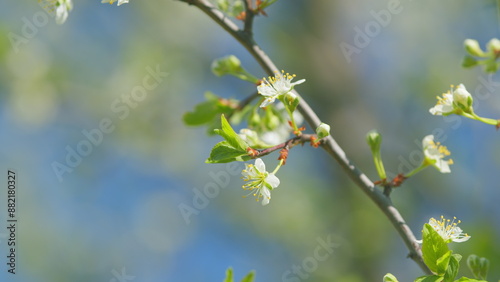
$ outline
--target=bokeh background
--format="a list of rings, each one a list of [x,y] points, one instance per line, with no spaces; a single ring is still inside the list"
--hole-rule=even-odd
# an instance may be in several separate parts
[[[255,91],[254,86],[231,77],[216,78],[210,71],[211,60],[234,53],[257,78],[265,75],[243,48],[196,8],[177,1],[137,1],[120,6],[101,4],[97,1],[76,1],[65,25],[56,25],[50,17],[30,31],[27,22],[44,20],[36,1],[2,1],[0,12],[0,125],[1,209],[0,228],[1,281],[121,281],[160,281],[222,281],[226,268],[233,266],[237,282],[250,270],[256,270],[256,281],[379,281],[389,271],[405,282],[423,274],[409,258],[402,241],[380,211],[322,150],[306,146],[292,150],[288,163],[279,172],[281,183],[268,206],[263,207],[251,198],[244,199],[240,176],[224,165],[204,164],[210,149],[221,138],[206,136],[204,128],[185,127],[181,116],[203,100],[203,93],[208,90],[224,97],[243,98]],[[388,23],[370,37],[367,44],[347,60],[340,48],[341,43],[355,44],[356,28],[363,29],[375,20],[373,14],[399,3],[392,1],[313,1],[281,0],[267,9],[268,17],[257,17],[255,25],[256,40],[279,67],[308,80],[297,88],[324,121],[332,125],[332,134],[355,164],[374,180],[376,175],[364,134],[375,127],[383,136],[382,152],[387,170],[396,173],[419,160],[420,141],[424,136],[435,132],[453,154],[452,173],[444,175],[431,168],[415,175],[393,193],[393,200],[418,237],[423,224],[431,217],[455,216],[462,220],[461,227],[473,237],[468,242],[452,245],[453,250],[465,256],[473,253],[491,260],[490,281],[500,279],[500,183],[500,134],[491,126],[457,117],[447,119],[430,115],[428,110],[451,84],[464,83],[473,96],[483,80],[500,81],[498,74],[489,79],[480,69],[466,70],[460,66],[465,38],[476,38],[483,47],[489,39],[498,36],[500,22],[495,1],[445,0],[402,1]],[[6,172],[9,167],[18,171],[17,275],[6,273]],[[52,162],[64,163],[70,147],[74,149],[85,137],[81,131],[95,129],[103,119],[111,120],[114,130],[104,134],[101,142],[59,181]],[[120,119],[112,105],[141,85],[149,67],[167,72],[168,76]],[[230,183],[219,187],[220,193],[189,217],[182,216],[180,206],[193,206],[194,193],[215,182],[211,175],[229,175]],[[486,96],[476,97],[477,112],[487,117],[500,117],[500,85],[492,82]],[[309,263],[322,239],[336,243],[336,249],[302,277],[283,274],[304,262]],[[23,42],[11,44],[12,33],[21,36],[28,31]],[[272,167],[276,156],[272,155],[264,159]],[[464,262],[460,274],[471,276]]]

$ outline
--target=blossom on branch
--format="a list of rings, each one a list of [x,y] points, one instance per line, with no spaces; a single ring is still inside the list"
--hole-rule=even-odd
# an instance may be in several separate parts
[[[454,113],[460,114],[461,111],[470,112],[473,100],[471,94],[468,92],[463,84],[460,84],[453,90],[443,93],[442,97],[437,96],[438,102],[434,107],[429,110],[430,113],[434,115],[448,115]]]
[[[243,189],[252,191],[250,193],[257,197],[257,202],[262,196],[262,205],[267,205],[271,198],[271,191],[275,188],[280,184],[280,180],[272,173],[267,172],[264,162],[259,157],[255,161],[255,165],[249,164],[245,164],[245,168],[242,172],[244,182],[245,181],[251,181],[242,186]]]
[[[445,160],[443,159],[451,154],[446,147],[442,145],[438,142],[434,142],[434,135],[429,135],[423,138],[422,144],[424,151],[425,158],[424,162],[428,164],[432,165],[442,173],[450,173],[451,171],[449,165],[454,164],[452,159]]]
[[[260,106],[261,108],[273,103],[277,97],[279,98],[293,90],[294,86],[305,82],[305,78],[300,80],[292,83],[291,80],[297,76],[293,74],[286,73],[282,70],[281,74],[278,72],[276,72],[274,77],[264,78],[261,84],[257,87],[258,93],[266,97]]]
[[[455,223],[456,217],[452,220],[443,218],[445,216],[441,216],[440,220],[436,220],[434,217],[429,220],[429,225],[446,241],[460,242],[464,242],[470,239],[470,237],[467,233],[463,233],[462,229],[456,225],[462,222],[459,220]]]

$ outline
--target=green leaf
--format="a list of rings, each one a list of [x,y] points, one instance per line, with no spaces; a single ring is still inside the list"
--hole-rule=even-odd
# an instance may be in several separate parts
[[[457,254],[453,254],[450,258],[448,267],[446,270],[443,281],[448,282],[453,282],[458,274],[459,267],[459,263],[462,257],[461,255]]]
[[[432,275],[430,276],[423,276],[419,277],[413,281],[417,282],[439,282],[443,281],[443,277],[441,276],[436,275]]]
[[[445,274],[449,264],[450,259],[452,252],[450,249],[449,251],[444,254],[444,255],[437,259],[436,263],[437,267],[437,271],[436,271],[438,275],[443,275]]]
[[[245,161],[251,158],[245,150],[241,150],[233,147],[226,141],[221,141],[214,146],[211,151],[210,156],[205,162],[208,163],[226,163],[236,161]]]
[[[247,274],[248,275],[244,277],[241,281],[242,282],[253,282],[255,277],[255,273],[256,272],[252,271],[251,272]]]
[[[397,278],[392,274],[391,273],[387,273],[383,278],[383,282],[398,282]]]
[[[476,59],[468,55],[464,57],[462,61],[462,67],[467,68],[471,68],[477,65],[478,65],[478,61]]]
[[[228,114],[234,111],[234,107],[236,107],[236,102],[229,100],[225,100],[210,92],[206,92],[204,97],[208,100],[195,106],[194,110],[183,115],[183,121],[188,125],[193,126],[197,126],[209,123],[219,118],[219,114]],[[233,107],[231,104],[231,102],[235,104]]]
[[[495,73],[498,69],[498,65],[494,58],[487,60],[485,67],[485,71],[488,73]]]
[[[486,280],[479,280],[465,277],[461,277],[460,279],[454,281],[457,282],[489,282]]]
[[[246,151],[249,146],[233,129],[223,114],[221,117],[221,123],[222,129],[216,129],[215,132],[223,137],[228,143],[231,146],[238,150],[246,152]]]
[[[424,226],[422,233],[423,233],[423,241],[422,248],[423,258],[426,265],[434,272],[439,274],[443,274],[447,267],[447,260],[448,262],[450,257],[446,258],[447,253],[450,251],[447,244],[444,240],[427,222]],[[439,268],[438,265],[438,259],[439,261]],[[443,269],[446,264],[446,266],[443,271]]]
[[[226,277],[224,281],[222,282],[231,282],[235,281],[233,279],[233,272],[231,267],[227,269],[226,272]]]
[[[489,263],[488,259],[472,254],[474,255],[470,255],[467,259],[467,264],[472,273],[474,274],[475,278],[482,279],[486,279],[489,268]]]

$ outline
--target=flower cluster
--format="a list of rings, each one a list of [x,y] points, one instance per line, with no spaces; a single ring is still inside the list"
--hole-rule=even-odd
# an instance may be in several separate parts
[[[464,40],[464,47],[468,54],[463,59],[462,66],[466,68],[470,68],[482,65],[487,73],[495,73],[499,68],[499,64],[497,61],[500,55],[500,40],[496,38],[492,38],[486,45],[486,50],[482,50],[477,40],[469,39]]]
[[[473,104],[473,99],[472,95],[468,92],[463,84],[459,84],[454,90],[453,85],[451,90],[447,92],[442,94],[442,97],[437,97],[438,101],[436,105],[429,110],[430,113],[434,115],[441,115],[445,116],[453,114],[461,115],[468,118],[480,121],[487,124],[494,125],[498,128],[500,128],[500,120],[493,119],[481,117],[475,114],[472,104]]]

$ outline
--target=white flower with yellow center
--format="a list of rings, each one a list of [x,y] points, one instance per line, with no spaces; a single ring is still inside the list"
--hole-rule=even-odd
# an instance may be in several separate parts
[[[440,220],[436,220],[434,217],[429,220],[429,224],[445,241],[449,242],[453,241],[454,242],[464,242],[470,239],[470,237],[467,233],[463,233],[462,229],[460,227],[456,226],[462,222],[460,220],[456,221],[456,217],[452,220],[443,218],[445,216],[441,216]]]
[[[422,142],[425,158],[425,163],[432,165],[438,169],[442,173],[451,173],[449,165],[453,164],[452,159],[445,160],[443,159],[451,154],[445,146],[443,146],[438,142],[434,142],[434,135],[429,135],[424,138]]]
[[[250,181],[241,187],[246,190],[251,190],[250,194],[252,194],[256,197],[258,202],[262,196],[262,205],[267,205],[271,198],[271,191],[275,188],[280,184],[280,180],[272,173],[267,172],[265,166],[264,162],[258,157],[255,161],[255,165],[249,164],[245,164],[245,168],[242,172],[243,177],[244,181]]]
[[[69,11],[72,11],[73,5],[71,0],[37,0],[40,4],[40,6],[52,15],[54,12],[55,18],[55,20],[57,24],[62,24],[66,21],[67,17],[68,19]]]
[[[301,83],[305,82],[305,78],[300,80],[292,83],[291,80],[297,76],[294,74],[285,73],[283,70],[282,73],[276,72],[274,77],[264,78],[261,84],[257,87],[258,93],[267,98],[263,101],[260,106],[261,108],[273,103],[276,98],[280,98],[283,94],[284,95],[293,90],[294,86]]]
[[[129,0],[119,0],[118,1],[117,7],[118,6],[119,6],[126,3],[129,3]],[[117,1],[117,0],[102,0],[101,3],[107,3],[112,4]]]
[[[452,85],[452,89],[445,93],[443,93],[442,97],[437,96],[438,102],[434,107],[429,110],[431,114],[436,115],[447,115],[455,112],[455,110],[469,110],[472,104],[472,95],[468,92],[463,84],[459,84],[454,91]]]

